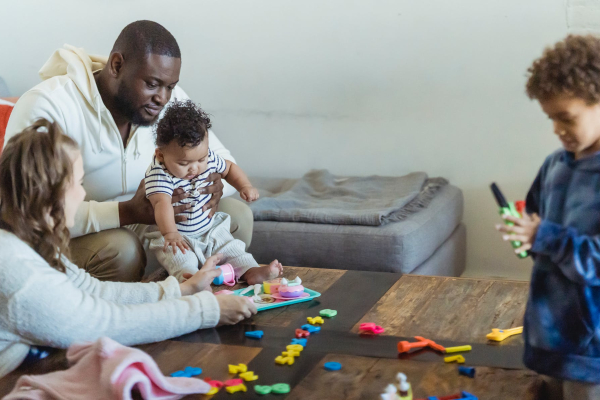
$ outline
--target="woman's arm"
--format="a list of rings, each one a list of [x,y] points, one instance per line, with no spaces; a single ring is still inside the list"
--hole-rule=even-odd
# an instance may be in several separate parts
[[[157,302],[161,300],[179,298],[182,296],[180,285],[174,277],[169,277],[164,281],[157,283],[140,283],[106,282],[100,281],[67,260],[65,260],[66,268],[66,274],[75,287],[99,298],[121,304],[131,304],[150,303]]]
[[[54,270],[43,261],[19,260],[14,259],[10,261],[17,261],[28,270],[28,274],[19,274],[21,282],[12,281],[19,288],[8,297],[6,318],[9,326],[14,332],[32,343],[43,344],[61,348],[65,348],[75,341],[94,340],[102,336],[108,336],[125,345],[132,345],[163,340],[199,329],[216,326],[219,320],[220,308],[215,296],[207,291],[176,299],[168,299],[152,303],[136,304],[118,304],[82,290],[74,285],[67,275]]]

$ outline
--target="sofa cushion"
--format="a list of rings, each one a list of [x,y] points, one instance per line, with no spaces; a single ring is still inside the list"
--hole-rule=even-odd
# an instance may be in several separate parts
[[[378,227],[351,225],[337,225],[266,221],[255,221],[252,242],[249,250],[260,264],[277,259],[286,265],[345,269],[385,271],[410,273],[433,254],[452,234],[461,221],[463,210],[463,193],[455,186],[449,185],[440,189],[428,207],[408,216],[405,220]],[[252,183],[264,194],[281,192],[295,183],[293,179],[251,178]]]

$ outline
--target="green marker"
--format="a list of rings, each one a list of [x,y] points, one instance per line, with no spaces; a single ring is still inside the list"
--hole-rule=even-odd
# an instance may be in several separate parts
[[[513,202],[508,203],[496,183],[491,183],[491,189],[498,204],[500,215],[510,215],[518,218],[522,217],[516,208]],[[511,241],[512,247],[516,249],[520,247],[523,244],[519,241]],[[524,251],[516,255],[520,258],[524,258],[528,256],[528,251]],[[504,220],[504,223],[508,226],[513,226],[515,225],[511,222]]]

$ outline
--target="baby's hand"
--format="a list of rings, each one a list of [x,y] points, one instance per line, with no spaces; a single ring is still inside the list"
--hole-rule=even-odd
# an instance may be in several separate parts
[[[170,232],[164,235],[164,240],[165,242],[163,250],[165,252],[167,251],[169,246],[171,246],[173,250],[173,254],[176,254],[178,248],[185,254],[186,250],[189,250],[189,246],[183,237],[179,232]]]
[[[256,201],[259,197],[259,193],[257,189],[251,186],[247,186],[247,187],[242,188],[239,193],[240,193],[240,197],[244,200],[248,202]]]
[[[521,246],[515,250],[516,255],[531,249],[535,240],[541,220],[536,213],[530,215],[525,213],[522,218],[518,218],[508,215],[504,215],[502,216],[504,220],[514,223],[514,226],[501,225],[497,225],[496,229],[504,233],[503,238],[504,241],[517,241],[521,242]]]

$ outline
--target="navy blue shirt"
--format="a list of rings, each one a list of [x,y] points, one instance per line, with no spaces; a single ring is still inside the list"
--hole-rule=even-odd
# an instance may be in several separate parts
[[[524,336],[525,340],[525,363],[527,367],[540,373],[562,379],[600,383],[600,156],[600,152],[575,161],[572,153],[561,150],[549,155],[541,168],[527,196],[526,207],[528,213],[538,213],[541,221],[531,252],[534,264],[525,318]]]

